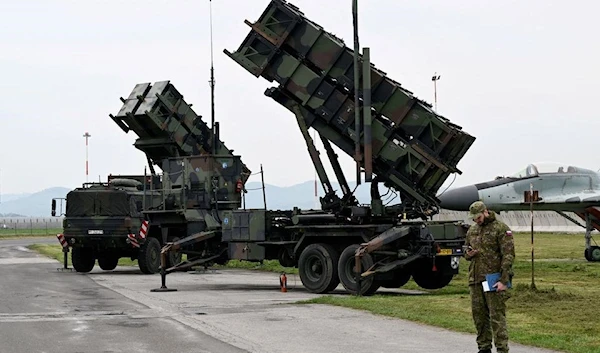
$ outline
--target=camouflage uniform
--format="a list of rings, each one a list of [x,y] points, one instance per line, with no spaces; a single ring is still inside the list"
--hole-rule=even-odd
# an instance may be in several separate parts
[[[506,291],[496,292],[484,292],[481,282],[485,281],[485,274],[497,272],[501,273],[500,283],[506,284],[512,276],[512,265],[515,257],[514,242],[510,228],[498,219],[493,211],[489,211],[489,215],[484,220],[481,225],[477,224],[472,225],[467,233],[465,246],[480,251],[473,256],[466,255],[465,260],[470,261],[469,268],[469,284],[473,318],[477,332],[477,343],[480,351],[490,352],[492,344],[492,331],[497,352],[502,353],[508,352],[508,336],[505,312],[506,308],[505,303],[509,296]],[[485,203],[478,201],[470,205],[470,217],[475,218],[486,210]]]

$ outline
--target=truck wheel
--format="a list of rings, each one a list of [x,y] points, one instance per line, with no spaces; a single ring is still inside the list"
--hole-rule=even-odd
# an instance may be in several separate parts
[[[142,272],[146,274],[153,274],[158,272],[160,267],[160,244],[157,239],[152,237],[148,237],[145,241],[140,247],[138,258],[139,267]]]
[[[422,288],[431,290],[443,288],[450,283],[454,276],[452,273],[445,273],[443,266],[450,266],[450,261],[449,257],[443,257],[436,262],[437,271],[433,271],[431,261],[428,259],[419,260],[414,264],[412,276],[416,284]]]
[[[110,271],[115,269],[118,263],[119,259],[119,257],[115,255],[105,255],[98,258],[98,264],[101,269],[106,271]]]
[[[78,272],[86,273],[91,271],[95,264],[95,259],[93,249],[89,248],[84,248],[76,247],[72,249],[72,262],[74,269]]]
[[[314,293],[320,294],[329,292],[336,288],[339,283],[339,279],[337,275],[337,270],[339,255],[338,251],[330,245],[318,243],[320,244],[312,244],[306,247],[302,252],[299,259],[299,276],[305,288]]]
[[[352,294],[358,294],[357,286],[354,269],[355,265],[355,253],[359,245],[353,244],[344,249],[340,257],[338,266],[339,270],[339,278],[342,284],[347,291]],[[360,295],[373,295],[380,286],[379,282],[375,280],[374,275],[361,279]],[[374,264],[373,260],[370,254],[364,254],[361,259],[361,271],[364,271],[369,268]]]

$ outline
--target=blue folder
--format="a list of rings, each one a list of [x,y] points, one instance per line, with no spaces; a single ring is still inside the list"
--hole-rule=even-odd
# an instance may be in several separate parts
[[[499,281],[501,277],[501,273],[497,272],[498,273],[494,273],[486,274],[486,281],[489,287],[489,291],[496,291],[497,289],[493,286]],[[506,284],[508,288],[512,288],[512,284],[510,280],[509,280],[507,284]]]

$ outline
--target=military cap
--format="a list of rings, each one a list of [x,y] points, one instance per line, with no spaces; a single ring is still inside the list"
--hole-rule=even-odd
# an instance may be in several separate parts
[[[476,201],[471,204],[469,208],[469,218],[474,219],[480,216],[487,208],[485,204],[481,201]]]

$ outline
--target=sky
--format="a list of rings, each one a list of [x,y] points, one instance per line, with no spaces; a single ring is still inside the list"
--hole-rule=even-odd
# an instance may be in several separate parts
[[[594,105],[599,99],[600,48],[597,44],[599,1],[535,1],[359,0],[358,28],[361,46],[371,47],[371,62],[420,98],[433,103],[432,75],[437,72],[441,77],[437,84],[438,112],[478,139],[457,166],[464,174],[447,179],[454,187],[511,174],[536,161],[555,161],[600,170],[600,158],[594,157],[594,144],[600,124]],[[121,108],[119,97],[127,97],[137,83],[170,80],[200,115],[210,124],[210,30],[209,1],[157,0],[101,1],[1,0],[0,5],[0,179],[2,193],[34,192],[54,186],[76,187],[85,181],[85,131],[89,132],[89,181],[105,180],[108,174],[143,174],[147,162],[142,152],[134,149],[135,133],[125,134],[109,117]],[[274,84],[253,76],[223,53],[223,49],[236,50],[250,30],[243,20],[256,21],[270,0],[212,0],[216,118],[220,125],[221,139],[255,172],[263,165],[265,183],[287,186],[315,179],[315,171],[293,115],[263,93]],[[351,0],[291,0],[312,20],[353,46]],[[338,153],[349,180],[354,180],[354,163],[348,155]]]

